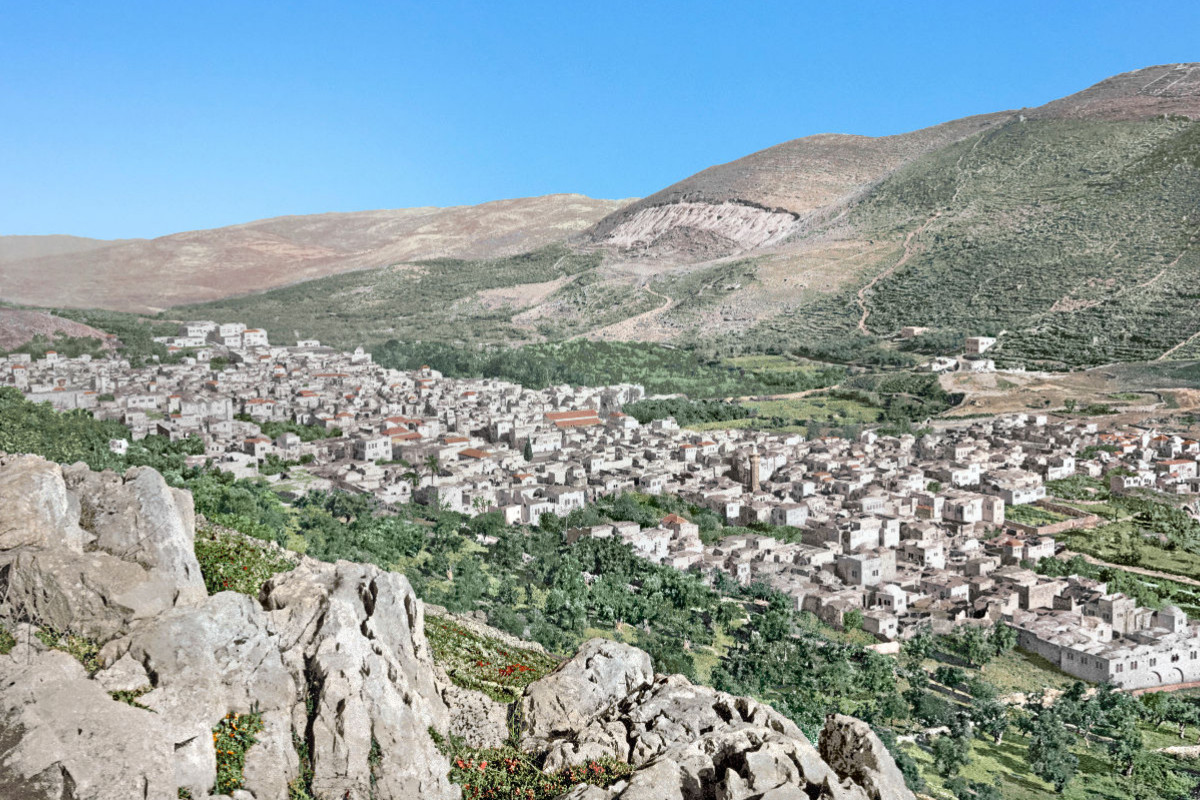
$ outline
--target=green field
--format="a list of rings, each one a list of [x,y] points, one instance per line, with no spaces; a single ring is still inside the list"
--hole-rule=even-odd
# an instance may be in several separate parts
[[[1005,517],[1008,521],[1037,527],[1054,524],[1069,519],[1067,515],[1032,505],[1019,505],[1005,507]]]

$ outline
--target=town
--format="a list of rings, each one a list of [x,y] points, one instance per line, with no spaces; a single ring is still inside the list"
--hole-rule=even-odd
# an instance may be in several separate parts
[[[622,408],[646,397],[641,386],[553,387],[537,391],[496,379],[450,379],[427,367],[410,373],[381,368],[360,348],[348,354],[306,339],[291,346],[271,345],[263,330],[203,321],[183,324],[177,336],[161,340],[176,357],[138,368],[119,358],[0,356],[0,383],[59,410],[81,409],[126,425],[131,435],[109,443],[116,453],[148,435],[201,439],[205,450],[189,463],[272,481],[285,497],[329,489],[372,494],[384,504],[421,503],[471,515],[498,511],[507,523],[539,525],[546,514],[563,517],[600,497],[627,492],[672,496],[712,511],[737,532],[705,542],[697,524],[676,513],[649,529],[626,521],[565,531],[568,543],[584,537],[617,537],[645,559],[709,576],[720,570],[742,584],[764,581],[834,628],[851,618],[886,647],[925,629],[943,633],[959,625],[1005,622],[1017,630],[1019,645],[1080,679],[1134,689],[1200,681],[1200,626],[1175,605],[1153,610],[1091,578],[1039,575],[1034,565],[1059,551],[1054,534],[1098,524],[1097,518],[1047,496],[1046,483],[1081,475],[1103,480],[1114,493],[1145,490],[1192,495],[1200,493],[1200,443],[1151,429],[1103,429],[1096,422],[1028,414],[941,424],[936,432],[892,437],[868,431],[853,440],[742,430],[691,432],[667,417],[642,425]],[[1031,517],[1011,511],[1023,506],[1049,512]]]

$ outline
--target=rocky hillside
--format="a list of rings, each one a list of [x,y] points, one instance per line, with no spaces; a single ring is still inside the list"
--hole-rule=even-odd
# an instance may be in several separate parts
[[[1001,123],[1012,115],[1005,112],[968,118],[901,135],[876,138],[841,134],[821,134],[789,141],[725,164],[714,166],[625,207],[600,221],[592,231],[594,241],[633,255],[665,255],[668,248],[677,255],[717,257],[773,244],[802,229],[803,219],[842,202],[900,166],[925,153]],[[670,247],[676,237],[696,240],[691,248]],[[716,248],[707,239],[716,239]]]
[[[101,308],[141,312],[243,294],[357,269],[388,265],[409,260],[449,257],[469,259],[493,258],[525,252],[568,239],[623,205],[623,201],[596,200],[576,194],[496,201],[475,206],[389,210],[282,217],[218,229],[186,232],[158,238],[82,246],[95,240],[73,240],[76,250],[57,242],[0,242],[0,299],[40,306]],[[12,237],[24,239],[63,238],[71,237]]]
[[[505,703],[455,680],[456,671],[438,660],[427,634],[426,610],[402,575],[358,564],[291,557],[292,567],[265,580],[257,597],[228,591],[209,594],[194,548],[195,523],[190,494],[170,488],[152,468],[132,469],[123,476],[57,465],[33,456],[0,456],[0,796],[7,798],[231,798],[344,800],[476,797],[489,776],[511,774],[528,761],[559,784],[575,800],[669,798],[906,800],[912,796],[882,744],[866,725],[848,717],[830,716],[815,747],[796,726],[769,707],[654,672],[648,655],[628,645],[593,639],[571,658]],[[446,755],[465,741],[476,747],[509,747],[515,757],[490,764]],[[440,629],[474,637],[495,636],[505,648],[523,644],[475,623],[441,620]]]

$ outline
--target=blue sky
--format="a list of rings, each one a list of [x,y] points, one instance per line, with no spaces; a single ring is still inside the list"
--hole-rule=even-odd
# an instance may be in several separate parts
[[[1153,64],[1200,60],[1200,4],[1143,2],[767,2],[486,2],[198,3],[11,0],[0,4],[0,234],[68,233],[105,238],[152,236],[285,214],[459,204],[556,192],[579,192],[598,197],[643,196],[703,168],[786,140],[820,132],[890,135],[975,113],[1042,104],[1116,73]]]

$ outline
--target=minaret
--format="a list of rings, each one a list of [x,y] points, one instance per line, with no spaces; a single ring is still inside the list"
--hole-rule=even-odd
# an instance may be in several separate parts
[[[756,451],[751,453],[749,463],[749,491],[756,494],[760,489],[760,459],[759,455]]]

